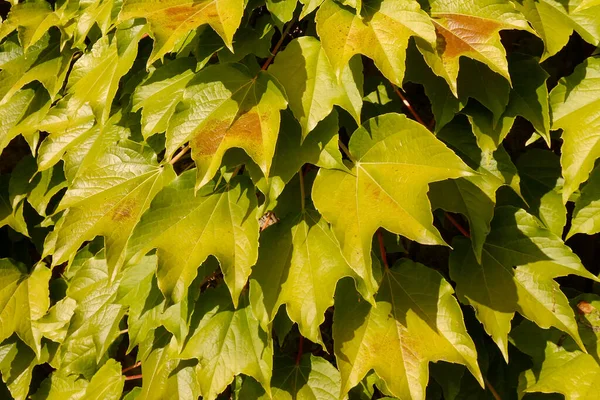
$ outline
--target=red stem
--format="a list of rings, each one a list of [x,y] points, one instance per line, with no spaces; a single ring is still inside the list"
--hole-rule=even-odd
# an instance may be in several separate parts
[[[381,229],[378,229],[377,232],[381,257],[386,270],[390,268],[389,267],[387,260],[387,256],[386,249],[385,250],[383,235]]]
[[[430,129],[428,125],[424,122],[418,114],[413,108],[412,106],[404,95],[399,89],[396,85],[392,84],[392,86],[395,92],[401,99],[406,108],[408,109],[411,114],[415,119],[418,122],[424,126],[428,129]]]
[[[458,221],[448,213],[445,213],[446,218],[457,228],[462,235],[468,238],[470,238],[470,235],[468,231],[458,223]]]
[[[140,374],[138,375],[126,376],[125,379],[126,381],[131,380],[141,379],[142,377],[142,375]]]
[[[302,335],[299,338],[298,352],[297,354],[296,361],[296,365],[299,365],[303,354],[303,343],[304,339]]]
[[[122,372],[123,373],[127,372],[136,368],[140,366],[141,366],[141,361],[139,361],[134,364],[128,367],[123,369]]]
[[[270,65],[280,48],[294,23],[294,19],[288,23],[279,40],[271,52],[271,54],[267,60],[266,60],[261,69],[261,70],[265,71],[269,65]]]

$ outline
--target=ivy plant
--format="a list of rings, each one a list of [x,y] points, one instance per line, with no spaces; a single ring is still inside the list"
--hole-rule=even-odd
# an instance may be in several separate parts
[[[600,82],[600,0],[11,0],[0,4],[0,399],[338,400],[597,399],[600,382]]]

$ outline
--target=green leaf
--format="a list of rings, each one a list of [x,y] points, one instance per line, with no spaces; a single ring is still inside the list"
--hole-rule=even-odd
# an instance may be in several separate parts
[[[467,115],[472,126],[472,129],[477,139],[478,146],[484,151],[491,152],[495,151],[501,144],[512,128],[515,120],[515,117],[505,113],[501,115],[499,120],[495,121],[493,113],[478,103],[471,103],[461,111]]]
[[[33,322],[43,317],[50,305],[48,286],[51,274],[50,270],[41,262],[28,274],[24,265],[2,257],[0,261],[0,300],[0,342],[4,341],[14,333],[36,353],[38,359],[41,355],[41,333],[36,327]]]
[[[12,203],[9,197],[9,185],[10,175],[0,175],[0,227],[7,225],[17,232],[18,232],[25,236],[29,236],[27,225],[24,219],[23,212],[23,202],[19,203],[16,208],[13,209]]]
[[[92,109],[95,116],[99,121],[104,122],[108,119],[111,109],[111,104],[117,91],[120,79],[127,73],[132,66],[137,55],[139,41],[145,33],[146,29],[142,24],[133,24],[129,26],[118,29],[112,37],[104,36],[97,41],[92,48],[91,52],[85,54],[75,62],[69,76],[66,87],[66,91],[69,96],[67,109],[70,115],[75,114],[87,103]]]
[[[142,133],[145,139],[156,133],[166,132],[169,120],[175,111],[176,106],[182,98],[185,87],[194,76],[193,69],[195,65],[190,58],[181,58],[168,63],[153,71],[149,77],[140,85],[136,87],[132,101],[132,111],[137,111],[142,108]]]
[[[346,110],[360,125],[360,115],[362,104],[362,64],[359,58],[355,58],[343,69],[340,83],[336,78],[334,70],[321,45],[317,39],[309,37],[303,37],[294,40],[287,45],[285,50],[279,53],[269,71],[284,87],[289,100],[289,106],[302,127],[302,135],[303,139],[316,127],[318,123],[331,113],[334,105],[338,105]]]
[[[373,0],[365,1],[365,15],[362,16],[332,0],[325,0],[319,9],[316,16],[317,30],[324,51],[330,61],[336,75],[340,81],[343,72],[354,55],[361,54],[372,59],[386,78],[396,85],[401,85],[404,77],[405,68],[406,50],[410,36],[418,36],[428,43],[435,43],[435,35],[431,20],[415,0]]]
[[[68,374],[80,374],[89,379],[93,376],[105,359],[109,346],[119,335],[119,324],[125,312],[125,308],[115,302],[117,292],[118,282],[109,283],[109,270],[103,249],[95,256],[88,251],[81,251],[80,265],[69,280],[67,296],[78,303],[69,324],[65,339],[59,349],[54,361],[61,372]]]
[[[32,398],[34,400],[63,400],[67,398],[70,399],[82,399],[85,395],[88,383],[85,379],[81,379],[75,375],[62,375],[59,371],[55,371],[47,378],[42,382],[38,390]]]
[[[32,128],[42,119],[49,109],[51,101],[47,93],[43,88],[28,87],[20,90],[13,95],[8,101],[0,105],[0,119],[2,123],[0,126],[0,150],[1,152],[12,140],[20,134],[24,136],[36,133],[36,129]]]
[[[220,166],[223,155],[230,148],[239,147],[245,150],[255,163],[259,165],[265,176],[269,174],[280,125],[280,111],[287,106],[287,101],[277,82],[265,71],[252,72],[248,67],[239,64],[222,64],[208,67],[197,74],[185,90],[183,101],[169,123],[166,148],[167,155],[172,155],[180,146],[189,140],[192,150],[192,156],[197,166],[197,188],[205,185],[212,179]]]
[[[342,395],[358,384],[370,369],[374,369],[377,374],[385,383],[386,389],[399,398],[425,399],[425,390],[428,380],[428,362],[441,360],[466,365],[483,387],[483,380],[477,361],[475,347],[465,328],[461,311],[450,284],[437,272],[418,263],[403,259],[394,267],[385,271],[380,291],[377,296],[377,308],[361,300],[349,285],[345,285],[337,291],[333,330],[335,355],[342,379]]]
[[[203,0],[192,2],[185,0],[161,0],[157,1],[141,0],[125,0],[119,17],[121,21],[134,18],[145,18],[150,27],[155,42],[152,53],[148,61],[149,65],[162,58],[167,53],[172,51],[177,42],[181,40],[192,31],[202,25],[207,24],[218,33],[227,46],[231,49],[233,36],[240,24],[244,9],[244,0]]]
[[[53,34],[43,35],[37,43],[25,50],[18,45],[15,38],[11,36],[0,46],[1,59],[0,64],[0,104],[8,101],[17,91],[33,81],[39,81],[47,90],[51,98],[54,100],[62,87],[68,71],[74,51],[68,47],[61,49],[58,34]]]
[[[320,169],[313,188],[312,197],[317,209],[333,226],[333,231],[341,246],[344,256],[352,268],[364,281],[364,292],[369,296],[375,293],[377,285],[373,276],[370,257],[372,236],[379,227],[424,244],[446,244],[432,223],[433,219],[426,195],[429,183],[446,179],[471,175],[471,170],[450,150],[421,125],[398,114],[386,114],[368,121],[352,135],[349,147],[356,164],[350,172]]]
[[[521,178],[521,188],[523,197],[528,203],[530,212],[541,220],[548,229],[558,236],[562,236],[564,227],[567,220],[567,212],[566,207],[563,203],[561,194],[563,183],[561,176],[560,158],[552,152],[539,149],[531,149],[522,155],[518,160],[516,164]]]
[[[57,343],[62,343],[65,339],[71,318],[74,314],[77,303],[75,300],[67,297],[59,301],[51,307],[46,315],[33,323],[36,329],[45,337]]]
[[[558,53],[567,43],[574,30],[585,40],[596,45],[600,43],[600,21],[598,5],[587,7],[585,5],[586,0],[571,0],[567,1],[547,0],[523,0],[514,2],[518,9],[524,14],[544,43],[544,52],[542,56],[542,61]]]
[[[237,305],[238,299],[258,256],[258,218],[256,214],[257,205],[253,187],[247,178],[239,177],[220,187],[213,184],[206,185],[196,195],[194,187],[194,170],[181,175],[159,193],[133,233],[129,244],[128,253],[131,257],[138,258],[153,248],[158,248],[158,284],[166,298],[174,302],[180,302],[185,290],[196,276],[198,267],[209,255],[213,255],[218,259],[233,301]]]
[[[583,233],[591,235],[600,232],[600,211],[599,207],[600,197],[600,168],[595,168],[592,172],[588,181],[582,190],[580,196],[575,203],[575,208],[571,225],[567,238],[579,233]]]
[[[53,265],[57,265],[70,259],[85,240],[90,240],[99,234],[105,237],[110,275],[113,279],[120,265],[124,260],[124,251],[129,237],[144,211],[150,206],[150,202],[163,186],[174,178],[174,172],[170,165],[157,166],[154,153],[146,148],[139,151],[132,147],[140,147],[129,144],[131,148],[119,146],[112,147],[76,178],[61,201],[56,211],[68,210],[64,217],[64,221],[57,233],[56,245],[53,252]]]
[[[338,145],[339,138],[338,113],[334,110],[331,114],[318,124],[316,128],[303,140],[299,123],[292,117],[291,113],[284,111],[282,115],[281,131],[279,136],[270,174],[268,181],[258,167],[251,162],[245,164],[256,186],[266,197],[265,201],[260,208],[261,212],[273,209],[277,205],[277,200],[285,187],[304,164],[312,164],[324,168],[331,169],[348,170],[344,164]]]
[[[437,137],[450,145],[463,160],[467,164],[481,174],[479,175],[438,182],[431,184],[429,195],[433,208],[441,208],[447,211],[463,214],[468,219],[472,245],[477,259],[481,261],[481,256],[486,237],[490,231],[490,224],[493,217],[497,191],[503,184],[511,187],[520,194],[518,172],[503,147],[498,148],[494,153],[479,150],[474,136],[467,134],[471,127],[463,120],[457,120],[449,124],[439,132]]]
[[[48,353],[42,352],[43,360],[38,360],[35,353],[25,344],[17,339],[9,340],[0,345],[0,373],[12,396],[16,400],[26,400],[32,378],[33,367],[43,362]]]
[[[257,379],[270,396],[270,385],[273,353],[271,341],[260,327],[259,321],[254,317],[246,297],[242,297],[239,306],[235,309],[226,289],[222,285],[215,289],[211,289],[200,296],[194,312],[191,335],[179,357],[185,359],[198,358],[197,377],[200,385],[202,397],[208,400],[214,400],[233,380],[234,376],[241,373]]]
[[[94,374],[87,387],[83,399],[88,400],[119,400],[122,394],[125,378],[121,372],[121,364],[114,359],[110,359]]]
[[[506,112],[510,116],[521,116],[531,122],[535,129],[544,139],[550,147],[550,119],[548,99],[548,91],[546,82],[549,75],[539,64],[539,59],[519,53],[514,53],[509,56],[509,69],[512,80],[512,89],[510,93],[510,97]]]
[[[417,43],[427,62],[436,74],[446,79],[453,92],[457,93],[457,79],[459,71],[459,57],[467,57],[485,64],[493,71],[510,80],[505,50],[501,43],[499,30],[516,29],[532,31],[524,17],[516,11],[512,3],[499,0],[461,0],[457,1],[449,0],[433,0],[431,4],[430,14],[437,34],[436,46],[432,48],[418,40]]]
[[[51,27],[57,25],[59,21],[57,15],[52,12],[52,8],[50,4],[44,0],[28,0],[22,3],[16,4],[11,7],[8,17],[0,26],[0,41],[15,29],[18,31],[19,41],[22,47],[26,50],[40,40]]]
[[[407,68],[404,80],[423,85],[426,94],[430,102],[435,121],[435,131],[438,132],[448,123],[454,118],[455,114],[465,106],[451,91],[446,81],[441,77],[436,75],[425,62],[422,56],[415,45],[410,45],[407,51]]]
[[[580,330],[589,334],[585,344],[589,354],[582,352],[574,342],[559,331],[554,329],[544,330],[540,329],[528,321],[524,321],[512,331],[511,336],[516,346],[531,357],[533,361],[533,368],[523,372],[520,380],[525,393],[541,392],[546,393],[562,393],[567,400],[590,400],[597,397],[597,388],[600,383],[600,366],[598,359],[598,318],[600,303],[597,296],[591,295],[584,295],[582,300],[589,307],[591,312],[582,312],[580,316]]]
[[[481,263],[476,260],[468,240],[459,238],[452,242],[454,249],[450,258],[450,275],[457,284],[457,293],[461,301],[474,307],[478,318],[483,324],[487,332],[498,345],[506,360],[508,360],[507,339],[513,314],[517,312],[544,328],[553,326],[569,334],[582,346],[573,313],[568,305],[568,301],[553,278],[572,274],[595,280],[598,279],[586,270],[579,259],[562,241],[559,237],[541,226],[534,218],[523,210],[508,206],[496,208],[491,231],[484,246]]]
[[[179,350],[175,338],[163,329],[157,329],[140,347],[143,380],[141,391],[137,399],[144,400],[171,398],[185,399],[190,398],[198,398],[200,394],[200,388],[197,378],[195,364],[188,361],[179,359]]]
[[[567,202],[572,194],[579,188],[580,184],[587,180],[596,160],[600,155],[600,143],[596,134],[600,126],[596,111],[600,101],[600,58],[589,58],[577,66],[572,74],[560,80],[558,85],[550,93],[550,101],[553,120],[552,129],[563,129],[562,137],[563,141],[561,158],[562,174],[564,178],[563,195],[563,203]]]
[[[462,103],[466,104],[469,97],[476,100],[488,109],[493,114],[492,125],[495,127],[502,115],[509,101],[510,85],[508,81],[501,75],[489,68],[483,63],[469,58],[465,58],[460,62],[461,71],[458,82],[458,93]]]
[[[339,371],[325,359],[312,355],[305,354],[296,362],[289,357],[281,356],[275,358],[272,383],[272,398],[279,400],[309,399],[336,400],[340,398],[341,379]],[[246,377],[239,394],[239,399],[250,398],[261,400],[265,400],[269,398],[257,382]]]
[[[266,0],[266,5],[269,12],[272,16],[276,24],[281,27],[284,24],[292,19],[293,15],[295,9],[297,4],[297,0]]]
[[[346,276],[353,276],[352,271],[342,256],[340,248],[328,225],[319,214],[311,210],[297,210],[264,232],[261,237],[259,257],[251,278],[250,299],[258,318],[262,319],[258,310],[265,308],[266,312],[261,321],[264,327],[273,320],[280,306],[285,304],[287,313],[292,321],[297,323],[301,334],[308,339],[324,346],[319,327],[325,320],[324,311],[333,305],[333,297],[337,281]]]

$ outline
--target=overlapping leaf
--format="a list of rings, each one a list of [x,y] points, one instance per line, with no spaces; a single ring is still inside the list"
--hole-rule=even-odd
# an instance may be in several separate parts
[[[183,103],[171,119],[167,132],[166,153],[171,156],[181,145],[189,141],[192,149],[192,156],[197,166],[197,186],[201,187],[210,181],[220,166],[222,158],[227,150],[234,147],[242,148],[268,177],[274,153],[280,125],[280,111],[287,106],[287,101],[278,84],[267,72],[253,70],[241,64],[222,64],[206,68],[196,75],[184,92]]]
[[[484,245],[481,263],[476,260],[468,240],[457,238],[453,243],[454,250],[450,258],[450,275],[457,284],[457,292],[460,300],[476,308],[477,316],[499,347],[506,359],[508,359],[508,335],[512,318],[517,311],[543,328],[555,327],[567,333],[583,348],[574,316],[567,299],[553,278],[573,274],[596,280],[598,279],[585,269],[578,258],[562,241],[559,237],[539,225],[535,219],[524,211],[510,206],[496,208],[491,231]]]
[[[121,20],[136,18],[145,18],[149,25],[155,42],[152,54],[148,61],[148,65],[161,58],[167,53],[173,50],[175,45],[193,30],[204,24],[209,24],[221,37],[227,46],[231,48],[233,36],[240,24],[245,3],[241,0],[203,0],[199,1],[183,0],[125,0],[120,15]]]
[[[159,287],[168,299],[175,302],[180,302],[185,290],[196,276],[198,267],[209,255],[213,255],[219,260],[224,277],[236,306],[239,297],[258,255],[258,218],[256,214],[257,204],[252,185],[247,178],[235,178],[225,186],[207,185],[196,194],[194,187],[194,170],[181,175],[158,195],[134,231],[127,251],[133,257],[140,257],[153,248],[157,248],[158,264],[157,274]]]
[[[424,244],[446,244],[432,223],[433,219],[427,197],[428,183],[471,175],[471,169],[424,127],[398,114],[386,114],[368,121],[352,135],[349,148],[355,164],[350,172],[331,170],[320,170],[312,190],[312,197],[316,207],[327,221],[331,223],[345,258],[356,273],[363,279],[366,293],[373,295],[377,286],[373,275],[370,256],[372,235],[380,227]]]
[[[345,394],[353,387],[358,384],[370,369],[374,369],[377,375],[385,381],[386,389],[399,398],[425,399],[425,390],[428,380],[428,362],[442,360],[465,365],[479,381],[483,380],[477,361],[475,347],[464,326],[461,309],[452,294],[453,290],[439,273],[420,264],[403,259],[394,267],[385,271],[375,307],[361,300],[348,282],[337,291],[333,331],[335,353],[342,380],[341,396]]]
[[[325,0],[316,14],[317,31],[321,40],[323,49],[330,61],[334,71],[339,78],[353,56],[362,54],[372,59],[383,74],[388,79],[394,84],[401,85],[403,80],[405,69],[406,50],[410,36],[419,36],[427,43],[435,43],[435,33],[431,20],[420,7],[418,2],[413,0],[375,0],[365,1],[365,18],[357,15],[356,11],[343,6],[334,0]]]
[[[316,127],[318,123],[331,113],[334,105],[339,105],[351,114],[359,124],[362,101],[362,66],[358,58],[354,58],[343,70],[340,83],[339,84],[332,66],[323,49],[320,42],[316,39],[308,37],[303,37],[290,42],[284,51],[279,54],[275,63],[269,68],[269,72],[282,84],[288,97],[290,108],[302,126],[302,137],[304,138]]]
[[[132,143],[129,147],[115,146],[109,149],[75,179],[57,208],[57,212],[68,209],[56,234],[56,242],[53,248],[46,248],[45,253],[53,255],[53,265],[57,265],[70,259],[83,242],[100,235],[105,237],[110,274],[113,278],[118,267],[124,260],[125,250],[129,237],[142,214],[150,205],[151,200],[162,187],[175,177],[171,165],[161,166],[156,164],[154,152],[147,148],[138,151]]]
[[[600,125],[600,118],[598,118],[598,104],[600,104],[600,58],[589,58],[577,67],[573,73],[560,81],[550,94],[550,102],[553,120],[552,129],[562,129],[563,146],[561,156],[562,174],[564,178],[563,195],[563,202],[566,203],[573,192],[579,188],[580,184],[586,181],[594,165],[595,160],[600,156],[600,142],[596,133]]]

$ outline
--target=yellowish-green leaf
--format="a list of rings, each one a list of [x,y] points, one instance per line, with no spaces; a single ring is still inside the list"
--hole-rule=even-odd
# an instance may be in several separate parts
[[[320,43],[316,38],[308,37],[301,37],[287,44],[286,49],[277,55],[275,62],[268,70],[282,84],[288,97],[290,108],[301,125],[303,140],[316,127],[318,123],[331,113],[334,105],[338,105],[350,113],[359,124],[362,105],[362,63],[360,58],[353,58],[343,70],[340,83],[336,77],[333,68]]]
[[[582,64],[578,65],[572,74],[560,80],[558,85],[550,92],[550,102],[553,120],[552,129],[563,129],[562,137],[563,141],[561,159],[562,173],[564,180],[563,193],[563,203],[567,202],[572,194],[579,188],[580,184],[587,180],[596,160],[600,155],[600,137],[596,134],[600,128],[600,118],[598,118],[598,108],[600,104],[600,59],[591,57],[585,60]]]
[[[477,361],[475,346],[466,330],[461,309],[453,294],[452,286],[437,272],[421,264],[403,259],[394,267],[385,271],[375,307],[361,300],[347,280],[343,282],[337,292],[333,327],[334,349],[342,380],[342,396],[359,383],[371,368],[384,382],[388,391],[395,396],[404,399],[425,400],[425,387],[429,381],[428,362],[445,361],[465,365],[483,386],[483,380]]]
[[[245,4],[244,0],[202,0],[198,1],[184,0],[125,0],[119,17],[121,21],[134,18],[145,18],[150,27],[151,32],[155,41],[152,53],[148,61],[148,65],[161,58],[167,53],[172,51],[177,42],[201,25],[208,24],[216,31],[230,49],[232,48],[232,39],[241,22]]]
[[[578,233],[584,233],[590,235],[600,232],[600,168],[595,168],[592,172],[588,181],[582,190],[580,195],[575,204],[575,208],[572,221],[571,228],[566,238],[568,238]]]
[[[378,285],[373,276],[370,257],[372,236],[379,227],[424,244],[445,244],[434,225],[427,194],[429,183],[473,174],[472,170],[430,132],[419,124],[399,114],[386,114],[368,121],[352,135],[349,147],[355,164],[350,172],[320,169],[312,191],[312,197],[316,207],[327,221],[333,225],[333,230],[340,244],[345,258],[364,283],[364,292],[370,295],[374,294]]]
[[[43,317],[50,305],[48,284],[52,272],[42,263],[38,264],[29,275],[24,265],[5,258],[0,260],[0,308],[0,343],[15,333],[40,357],[41,353],[41,333],[35,326],[33,322]]]
[[[186,289],[196,276],[198,268],[209,255],[213,255],[219,260],[226,284],[236,305],[241,292],[245,285],[258,256],[258,218],[256,214],[257,202],[253,187],[247,178],[235,178],[223,187],[217,187],[213,184],[206,185],[196,195],[194,188],[194,170],[181,175],[173,182],[159,193],[133,233],[127,252],[135,259],[145,254],[153,248],[158,248],[158,284],[167,299],[174,302],[180,302]]]
[[[199,362],[196,368],[198,381],[200,385],[202,397],[208,400],[214,400],[233,380],[235,375],[242,374],[250,376],[257,380],[269,394],[273,359],[273,353],[272,344],[266,332],[261,329],[259,322],[253,315],[246,296],[242,297],[239,306],[235,309],[226,289],[221,285],[202,294],[199,298],[194,312],[192,333],[179,358],[186,359],[197,358]]]
[[[94,45],[91,51],[85,54],[74,64],[69,76],[66,87],[68,98],[68,110],[70,114],[76,114],[78,110],[88,104],[92,109],[97,119],[101,122],[105,122],[110,115],[111,105],[117,91],[120,79],[127,73],[132,66],[137,55],[139,41],[145,33],[146,29],[143,24],[131,24],[118,29],[115,34],[101,37]]]
[[[105,237],[107,256],[111,279],[115,277],[118,268],[124,260],[124,251],[130,235],[142,214],[150,205],[151,200],[161,188],[176,177],[170,165],[160,166],[156,163],[156,157],[152,151],[144,147],[139,152],[140,145],[131,143],[127,147],[114,146],[98,157],[96,161],[76,177],[58,207],[56,212],[67,210],[57,234],[56,245],[53,252],[53,265],[57,265],[70,259],[82,244],[100,234]]]
[[[571,274],[597,280],[595,276],[586,270],[577,256],[555,234],[540,226],[536,219],[523,210],[508,206],[496,208],[489,235],[484,246],[481,263],[477,262],[467,239],[459,238],[452,243],[455,250],[451,253],[450,264],[450,275],[457,284],[457,293],[462,302],[472,305],[476,309],[477,316],[502,351],[504,358],[508,361],[508,343],[507,336],[510,330],[510,323],[516,311],[545,329],[553,326],[569,334],[583,348],[573,313],[566,297],[561,291],[554,278]]]
[[[176,106],[182,98],[185,87],[194,75],[193,70],[195,64],[188,58],[181,58],[168,63],[152,72],[152,73],[141,85],[137,86],[133,95],[132,103],[134,112],[142,108],[142,133],[145,139],[154,134],[157,133],[165,132],[167,128],[169,120],[175,111]]]
[[[214,176],[221,164],[222,157],[228,149],[236,147],[242,148],[262,170],[264,175],[268,176],[274,154],[280,126],[280,110],[286,109],[287,101],[280,86],[266,71],[252,71],[242,64],[220,64],[208,67],[195,76],[186,89],[183,101],[169,123],[166,147],[167,155],[172,155],[180,146],[189,141],[192,149],[192,156],[197,166],[197,188],[207,184]]]
[[[362,54],[372,59],[383,74],[388,79],[394,84],[401,85],[403,80],[405,69],[406,49],[411,36],[419,36],[428,43],[435,43],[435,33],[431,20],[415,0],[374,0],[364,1],[365,16],[357,15],[356,11],[344,6],[333,0],[325,0],[318,10],[316,17],[318,34],[321,39],[322,47],[330,62],[336,75],[340,79],[351,58],[357,54]]]
[[[533,32],[524,17],[516,11],[512,3],[501,0],[433,0],[431,4],[430,14],[437,34],[437,41],[436,46],[432,48],[418,41],[419,47],[427,62],[436,74],[445,78],[452,90],[456,95],[460,57],[468,57],[486,64],[493,71],[501,75],[510,81],[506,53],[501,43],[499,30],[518,29]]]
[[[258,262],[251,277],[250,299],[257,315],[264,327],[273,320],[280,306],[285,304],[287,312],[291,320],[297,323],[301,334],[310,340],[324,346],[320,331],[320,325],[324,322],[326,309],[333,305],[333,297],[338,280],[346,276],[352,276],[353,272],[342,256],[340,248],[327,223],[313,210],[297,210],[262,233]],[[267,314],[259,317],[263,306]]]
[[[29,0],[12,6],[7,19],[0,26],[0,41],[13,31],[17,30],[20,43],[25,50],[42,38],[47,31],[53,26],[57,25],[59,21],[58,15],[54,14],[50,3],[44,0]]]

